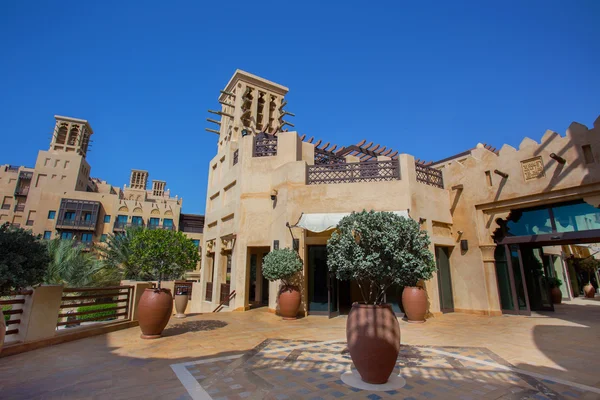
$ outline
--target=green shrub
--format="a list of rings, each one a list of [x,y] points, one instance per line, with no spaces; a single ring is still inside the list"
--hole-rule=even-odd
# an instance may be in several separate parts
[[[270,281],[282,280],[285,286],[294,286],[292,281],[296,274],[302,270],[302,262],[296,252],[288,248],[281,249],[273,250],[264,257],[262,268],[262,273],[265,278]]]
[[[327,244],[327,262],[329,270],[340,280],[355,280],[360,288],[363,299],[366,304],[379,304],[383,301],[386,290],[393,285],[409,287],[417,285],[419,281],[431,279],[436,270],[434,257],[429,249],[430,241],[426,231],[421,231],[417,222],[411,219],[398,216],[390,212],[363,211],[358,213],[354,212],[341,220]]]
[[[2,312],[8,311],[12,309],[12,305],[3,305],[2,308]],[[9,320],[11,315],[3,314],[5,322]]]
[[[547,280],[551,288],[559,288],[564,283],[558,278],[552,277],[548,277]]]
[[[108,320],[116,318],[117,310],[103,311],[99,310],[103,310],[117,307],[117,303],[111,303],[107,304],[100,304],[96,305],[82,306],[77,308],[77,312],[93,311],[97,310],[100,312],[93,313],[77,316],[78,320],[84,323],[86,319],[99,318],[97,319],[104,318],[104,320]]]

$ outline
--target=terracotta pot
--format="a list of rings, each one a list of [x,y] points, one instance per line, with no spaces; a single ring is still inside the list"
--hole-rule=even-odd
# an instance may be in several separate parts
[[[402,294],[402,303],[408,322],[415,323],[421,323],[425,322],[425,317],[427,310],[427,294],[425,290],[419,287],[405,287]]]
[[[0,308],[0,353],[5,339],[6,326],[3,313],[1,307]]]
[[[139,325],[142,332],[141,338],[146,339],[154,339],[160,337],[171,316],[173,307],[173,298],[169,289],[149,289],[144,291],[139,302],[138,309],[138,313]]]
[[[396,365],[400,347],[400,329],[398,321],[390,304],[377,305],[369,305],[354,303],[348,316],[346,329],[348,348],[353,362],[363,381],[372,384],[383,384],[387,382]]]
[[[562,300],[562,293],[560,289],[561,288],[555,287],[551,289],[551,296],[553,304],[561,304]]]
[[[185,311],[187,307],[189,296],[186,294],[181,294],[179,295],[175,295],[175,303],[176,313],[175,317],[178,318],[186,318]]]
[[[583,290],[586,298],[594,298],[596,293],[595,289],[591,283],[589,283],[584,286]]]
[[[292,319],[296,319],[298,311],[300,306],[301,300],[301,294],[297,287],[286,286],[288,287],[282,287],[279,296],[279,313],[283,318],[287,320]]]

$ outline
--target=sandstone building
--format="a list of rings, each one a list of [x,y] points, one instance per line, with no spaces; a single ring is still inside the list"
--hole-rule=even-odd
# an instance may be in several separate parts
[[[491,315],[506,313],[527,314],[534,310],[551,309],[546,278],[556,276],[568,282],[561,289],[565,299],[579,294],[578,273],[570,263],[573,257],[591,256],[590,246],[600,241],[600,118],[591,129],[574,122],[563,136],[549,130],[537,141],[525,137],[517,149],[506,144],[498,150],[482,143],[460,154],[435,162],[423,162],[410,155],[364,140],[359,143],[335,145],[290,131],[293,125],[285,120],[294,115],[286,110],[286,87],[238,69],[219,96],[220,110],[210,111],[217,116],[207,120],[216,126],[209,129],[217,143],[217,153],[209,163],[202,266],[200,273],[201,296],[194,296],[194,311],[211,311],[221,304],[224,311],[244,310],[264,304],[273,312],[277,309],[277,284],[267,282],[261,275],[261,258],[273,248],[289,247],[297,250],[304,263],[303,313],[336,315],[346,312],[353,301],[361,301],[354,284],[332,279],[327,272],[325,244],[337,222],[347,213],[364,210],[391,211],[414,219],[429,233],[438,267],[437,275],[426,283],[431,314],[454,311]],[[391,288],[387,300],[396,304],[401,288]]]
[[[171,195],[164,181],[155,180],[148,182],[148,171],[132,170],[129,184],[122,188],[114,186],[100,179],[91,177],[91,168],[86,159],[91,137],[94,133],[88,121],[69,117],[55,116],[56,122],[49,149],[39,151],[34,168],[8,165],[0,165],[0,224],[6,222],[31,230],[47,239],[57,237],[76,240],[86,244],[103,241],[109,233],[124,231],[128,227],[146,227],[150,229],[182,230],[200,246],[202,240],[203,216],[182,214],[182,199]],[[190,277],[198,276],[199,271],[193,271]]]

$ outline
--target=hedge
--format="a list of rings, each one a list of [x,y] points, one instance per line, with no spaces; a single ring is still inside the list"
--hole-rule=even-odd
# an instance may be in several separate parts
[[[109,311],[101,311],[96,313],[92,313],[78,316],[78,322],[84,322],[89,319],[105,317],[105,320],[108,320],[116,318],[117,310],[111,310]],[[100,310],[108,309],[118,307],[117,303],[111,303],[107,304],[100,304],[96,305],[82,306],[77,308],[77,312]]]

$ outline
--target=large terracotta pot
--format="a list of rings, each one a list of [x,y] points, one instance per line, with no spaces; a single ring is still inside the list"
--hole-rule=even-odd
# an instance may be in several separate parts
[[[561,288],[555,287],[551,289],[551,296],[553,304],[561,304],[562,300],[562,293],[560,289]]]
[[[427,309],[427,294],[425,290],[419,287],[405,287],[402,294],[402,303],[408,322],[415,323],[421,323],[425,322],[425,317]]]
[[[0,308],[0,353],[5,339],[6,326],[3,313],[1,307]]]
[[[139,325],[142,332],[141,338],[146,339],[154,339],[160,337],[171,316],[173,307],[173,298],[169,289],[146,289],[141,297],[138,307],[138,311]]]
[[[175,297],[176,318],[186,318],[185,311],[187,307],[188,301],[189,298],[187,294],[176,294]]]
[[[377,305],[369,305],[354,303],[348,317],[346,331],[348,348],[353,362],[363,381],[372,384],[383,384],[387,382],[396,365],[400,347],[400,329],[398,321],[390,304]]]
[[[300,306],[301,300],[301,296],[300,292],[297,287],[288,286],[284,286],[281,290],[279,296],[279,314],[285,319],[296,319],[298,311]]]
[[[583,290],[586,298],[594,298],[596,293],[595,289],[591,283],[589,283],[584,286]]]

